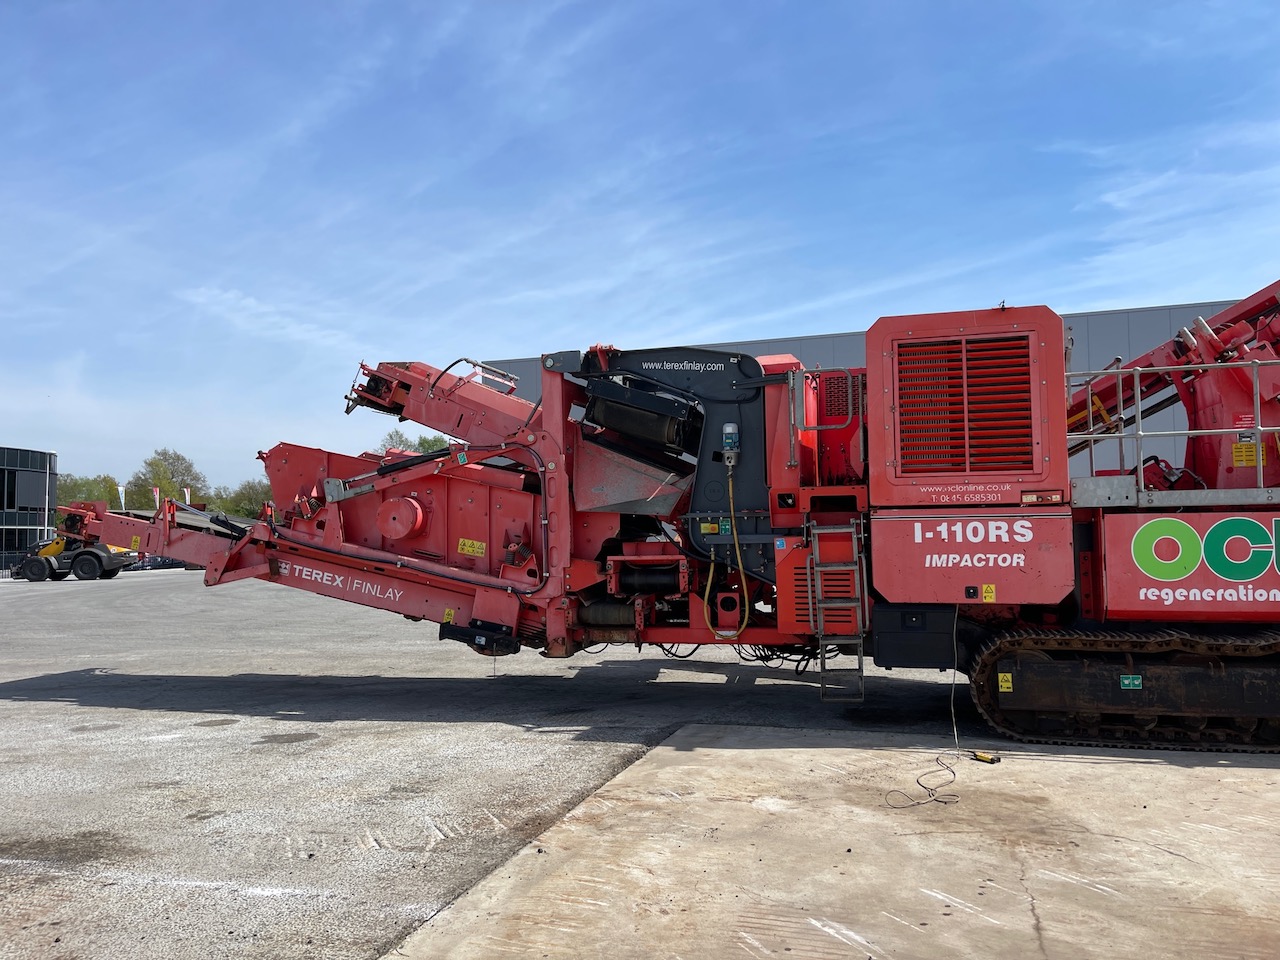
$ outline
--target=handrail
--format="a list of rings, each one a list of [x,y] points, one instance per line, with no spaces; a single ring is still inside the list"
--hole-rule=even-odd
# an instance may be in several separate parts
[[[1145,461],[1143,440],[1159,438],[1186,438],[1238,434],[1248,430],[1256,439],[1251,442],[1258,451],[1254,459],[1256,487],[1264,487],[1265,436],[1280,435],[1280,425],[1263,427],[1260,373],[1263,368],[1280,368],[1280,360],[1267,361],[1249,359],[1236,361],[1122,368],[1111,366],[1102,370],[1069,371],[1066,376],[1068,398],[1083,394],[1087,428],[1083,431],[1067,431],[1068,448],[1073,456],[1087,449],[1090,473],[1095,474],[1095,447],[1114,440],[1117,445],[1119,470],[1126,472],[1126,442],[1133,443],[1137,466],[1136,471],[1139,492],[1146,489],[1141,467]],[[1154,400],[1144,408],[1141,393],[1142,378],[1154,374],[1168,375],[1168,388],[1175,388],[1175,375],[1184,380],[1187,374],[1231,369],[1249,372],[1252,397],[1252,424],[1229,427],[1163,430],[1144,430],[1144,417],[1160,412],[1177,402],[1177,396]],[[1095,404],[1095,385],[1113,381],[1117,407],[1109,414],[1100,401]],[[1104,423],[1095,423],[1095,411],[1104,417]],[[1133,391],[1126,401],[1126,385]]]

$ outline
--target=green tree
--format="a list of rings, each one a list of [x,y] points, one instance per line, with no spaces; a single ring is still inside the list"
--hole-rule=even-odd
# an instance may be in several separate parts
[[[396,449],[426,453],[444,448],[448,442],[446,438],[440,434],[419,435],[416,440],[412,440],[400,428],[395,428],[387,433],[381,441],[381,450]]]
[[[234,489],[226,485],[218,485],[213,488],[208,497],[206,503],[209,511],[231,513],[230,504],[234,497]]]
[[[117,478],[108,474],[102,474],[90,477],[64,473],[59,475],[57,483],[57,496],[60,504],[66,505],[76,501],[105,501],[111,508],[118,508],[120,504]]]
[[[251,479],[243,482],[233,489],[225,486],[215,488],[210,498],[209,505],[211,509],[224,512],[233,516],[251,519],[257,518],[264,503],[273,499],[269,482],[264,479]]]
[[[195,466],[191,460],[177,451],[163,448],[156,450],[151,457],[147,458],[126,484],[125,501],[129,509],[153,509],[155,505],[153,487],[160,487],[160,497],[183,500],[183,487],[191,488],[193,502],[203,500],[208,488],[207,478]]]

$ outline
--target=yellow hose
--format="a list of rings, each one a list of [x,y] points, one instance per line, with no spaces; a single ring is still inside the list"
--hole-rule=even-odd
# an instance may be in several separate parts
[[[748,624],[749,614],[749,602],[736,521],[736,509],[734,495],[734,472],[731,465],[727,471],[731,527],[739,577],[742,588],[742,619],[740,624],[732,634],[720,634],[711,623],[709,601],[715,566],[715,553],[712,549],[712,559],[703,598],[704,605],[703,612],[705,625],[718,640],[734,640],[741,636]]]

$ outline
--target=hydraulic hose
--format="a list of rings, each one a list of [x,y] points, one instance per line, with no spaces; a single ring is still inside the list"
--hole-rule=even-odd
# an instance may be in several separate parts
[[[709,569],[703,599],[703,615],[706,626],[718,640],[727,641],[735,640],[741,636],[748,624],[750,607],[745,576],[743,572],[743,563],[737,526],[736,509],[734,495],[734,468],[731,463],[727,468],[727,480],[730,509],[730,521],[738,572],[742,588],[742,617],[739,625],[733,633],[721,634],[711,623],[709,602],[715,567],[715,552],[713,548],[711,565]]]

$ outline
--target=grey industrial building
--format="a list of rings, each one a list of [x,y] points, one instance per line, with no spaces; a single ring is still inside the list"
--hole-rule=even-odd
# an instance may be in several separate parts
[[[1198,317],[1208,319],[1237,301],[1222,301],[1069,314],[1063,315],[1071,348],[1069,370],[1102,370],[1119,356],[1127,361],[1172,338],[1180,328],[1189,325]],[[865,366],[865,331],[767,339],[693,344],[688,345],[758,356],[778,354],[792,354],[809,369],[856,368]],[[540,393],[540,358],[516,358],[487,361],[490,365],[521,378],[516,394],[535,401]],[[591,343],[553,345],[555,349],[586,349]],[[662,343],[645,346],[668,346]]]
[[[1129,362],[1176,336],[1180,328],[1192,326],[1198,316],[1207,320],[1238,301],[1230,300],[1061,315],[1066,328],[1069,372],[1104,370],[1119,358]],[[755,356],[791,354],[801,361],[807,369],[859,368],[866,366],[865,331],[741,341],[687,345]],[[1102,441],[1072,462],[1072,475],[1086,475],[1096,468],[1132,470],[1138,459],[1157,455],[1173,463],[1181,463],[1184,437],[1154,436],[1144,439],[1140,450],[1130,435],[1123,440]],[[540,394],[540,358],[517,358],[485,361],[490,365],[519,378],[516,395],[536,401]],[[1144,430],[1152,433],[1184,431],[1188,425],[1182,407],[1177,405],[1144,420]],[[591,343],[554,345],[556,349],[586,349]],[[1069,386],[1074,391],[1086,378],[1078,376]]]
[[[0,571],[7,571],[31,546],[52,535],[52,528],[57,502],[57,454],[53,452],[0,446]]]

